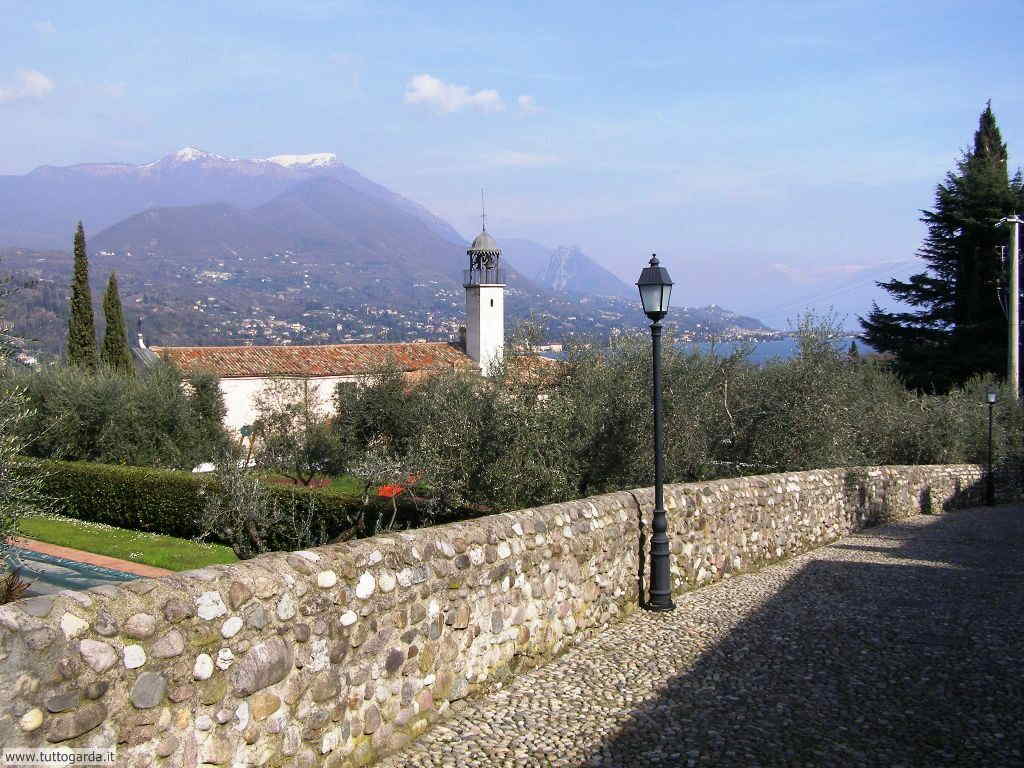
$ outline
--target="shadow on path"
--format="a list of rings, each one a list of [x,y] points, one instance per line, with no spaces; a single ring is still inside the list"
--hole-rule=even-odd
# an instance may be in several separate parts
[[[681,675],[670,680],[660,694],[631,713],[630,720],[582,764],[588,766],[905,766],[1024,766],[1024,509],[1004,507],[961,511],[937,518],[921,518],[862,531],[833,546],[831,554],[813,559]]]

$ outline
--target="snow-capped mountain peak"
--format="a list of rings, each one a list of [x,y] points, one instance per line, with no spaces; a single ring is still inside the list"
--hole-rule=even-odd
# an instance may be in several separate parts
[[[333,153],[316,153],[312,154],[285,154],[273,156],[262,160],[287,168],[300,167],[327,167],[338,163],[337,156]]]
[[[303,170],[334,167],[340,165],[336,155],[332,153],[294,154],[283,154],[265,158],[245,159],[223,156],[205,151],[189,145],[169,154],[157,161],[138,166],[143,169],[151,169],[195,163],[207,166],[212,164],[222,167],[226,165],[250,166],[254,164],[272,164],[286,169]]]
[[[181,162],[187,162],[211,156],[210,153],[208,153],[193,147],[185,147],[174,153],[173,158]]]
[[[185,147],[165,156],[159,160],[138,166],[143,169],[150,169],[199,162],[208,162],[212,161],[223,162],[231,162],[232,158],[227,158],[190,146]]]

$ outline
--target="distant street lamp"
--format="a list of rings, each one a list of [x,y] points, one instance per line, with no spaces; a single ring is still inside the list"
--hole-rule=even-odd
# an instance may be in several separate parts
[[[653,351],[653,402],[655,470],[655,505],[653,513],[650,558],[651,562],[649,598],[646,607],[654,611],[672,611],[675,607],[671,598],[670,555],[666,513],[664,507],[664,479],[663,434],[661,392],[661,342],[662,330],[661,321],[667,313],[673,284],[667,270],[659,265],[656,255],[652,254],[649,265],[643,269],[637,284],[640,294],[643,310],[652,323],[651,328]]]
[[[993,472],[993,408],[997,400],[997,394],[995,390],[987,392],[988,416],[988,466],[986,488],[986,506],[994,506],[995,502],[995,492]]]

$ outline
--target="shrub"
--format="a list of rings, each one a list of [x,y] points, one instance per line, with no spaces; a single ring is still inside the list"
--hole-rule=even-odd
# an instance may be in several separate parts
[[[300,549],[324,543],[328,540],[328,516],[321,513],[320,498],[313,493],[277,492],[262,483],[254,470],[243,465],[233,451],[221,457],[205,499],[201,538],[215,538],[228,543],[239,558],[249,558],[268,551]]]
[[[11,360],[21,340],[14,336],[11,328],[0,316],[0,573],[8,566],[3,556],[7,551],[12,537],[17,533],[19,520],[26,515],[47,510],[51,505],[43,490],[45,473],[26,467],[21,457],[39,436],[31,431],[31,425],[36,415],[23,388],[11,384],[8,380],[14,368]],[[5,576],[0,588],[0,602],[8,602],[25,589],[25,583],[13,572]],[[7,295],[9,278],[0,278],[0,299]]]
[[[41,461],[37,464],[48,470],[46,491],[61,502],[63,514],[79,519],[140,531],[158,533],[184,538],[192,538],[199,535],[208,480],[190,473],[153,468],[111,465],[92,462]]]
[[[206,537],[234,547],[236,534],[210,525],[209,500],[224,493],[215,477],[162,469],[109,465],[87,462],[30,461],[35,470],[45,470],[44,491],[60,503],[62,513],[70,517],[140,531],[158,533],[184,538]],[[294,531],[281,524],[263,536],[263,551],[286,550],[322,544],[336,537],[349,535],[367,509],[359,499],[329,491],[265,486],[260,493],[282,509],[316,509],[315,534],[296,546]]]
[[[189,376],[183,387],[180,372],[167,364],[157,364],[147,369],[140,377],[129,377],[104,369],[91,373],[80,369],[56,366],[35,370],[14,371],[5,376],[0,386],[24,390],[34,416],[23,423],[23,433],[34,438],[26,450],[30,456],[176,469],[190,469],[213,458],[228,439],[221,425],[224,408],[216,378],[203,374]]]
[[[22,424],[33,416],[23,392],[16,390],[0,391],[0,571],[4,566],[2,556],[8,547],[11,537],[17,533],[19,519],[25,516],[46,509],[49,505],[44,486],[47,474],[26,466],[20,456],[29,445]]]
[[[404,524],[458,511],[515,509],[575,495],[574,471],[569,460],[568,415],[549,400],[540,381],[518,375],[514,366],[506,366],[486,380],[462,371],[444,371],[418,381],[403,380],[395,371],[384,371],[363,388],[339,387],[336,398],[339,407],[338,426],[357,454],[349,466],[369,480],[404,481],[411,474],[434,502],[428,507],[409,499],[409,515],[398,516]]]

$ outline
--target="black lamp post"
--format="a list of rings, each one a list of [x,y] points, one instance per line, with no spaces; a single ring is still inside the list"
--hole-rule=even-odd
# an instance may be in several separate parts
[[[651,329],[653,352],[653,402],[655,470],[655,505],[653,513],[650,558],[651,563],[649,598],[646,608],[655,611],[672,611],[675,607],[671,599],[670,554],[663,490],[664,476],[662,409],[661,398],[661,342],[662,330],[661,321],[667,313],[673,284],[667,270],[659,265],[656,255],[652,254],[649,266],[644,268],[637,283],[644,312],[652,322]]]
[[[993,470],[993,408],[997,400],[997,394],[995,390],[987,392],[988,416],[988,467],[986,483],[986,506],[994,506],[995,502],[995,492]]]

